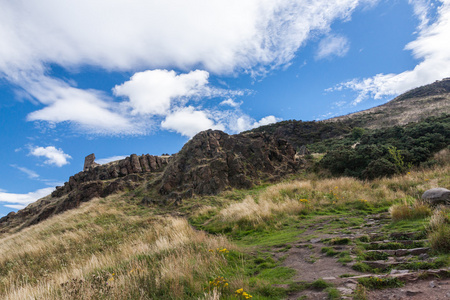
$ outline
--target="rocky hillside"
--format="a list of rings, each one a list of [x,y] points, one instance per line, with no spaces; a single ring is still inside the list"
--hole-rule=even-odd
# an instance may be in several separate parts
[[[354,127],[358,127],[376,129],[390,127],[397,125],[403,125],[413,122],[417,122],[431,116],[437,116],[450,113],[450,77],[440,81],[411,90],[382,105],[370,109],[331,119],[317,122],[313,121],[305,122],[293,120],[285,121],[256,128],[251,132],[265,132],[274,135],[275,138],[283,138],[287,140],[298,150],[305,145],[319,142],[323,140],[342,136],[351,132]]]
[[[13,212],[0,219],[0,232],[23,228],[40,222],[52,216],[73,208],[96,197],[104,197],[125,190],[132,190],[142,186],[153,191],[153,199],[146,198],[146,202],[166,203],[168,200],[177,203],[182,199],[191,197],[195,195],[213,195],[230,188],[249,188],[263,180],[268,181],[276,181],[288,174],[294,173],[301,165],[301,161],[296,157],[294,148],[283,139],[275,139],[270,135],[259,133],[249,133],[237,135],[229,135],[223,132],[208,130],[198,134],[187,143],[180,152],[171,157],[160,157],[147,154],[139,156],[134,154],[122,160],[103,165],[92,164],[90,168],[85,166],[85,170],[74,175],[63,186],[59,187],[50,195],[15,213]]]
[[[412,90],[383,105],[364,111],[320,122],[287,121],[265,126],[237,135],[229,135],[223,132],[209,130],[198,134],[187,143],[178,154],[168,157],[162,157],[147,155],[138,156],[134,154],[122,160],[103,165],[96,165],[90,155],[83,171],[70,177],[64,186],[58,188],[50,195],[32,204],[16,213],[11,213],[0,220],[0,232],[18,229],[40,222],[54,215],[75,207],[95,197],[104,197],[120,191],[131,190],[144,185],[146,190],[151,190],[151,196],[143,202],[165,203],[169,201],[176,203],[183,199],[198,195],[214,195],[229,188],[248,188],[263,181],[277,181],[286,175],[295,173],[304,162],[296,156],[296,149],[302,150],[305,145],[345,135],[351,132],[354,127],[379,128],[385,126],[401,125],[417,121],[429,116],[435,116],[450,112],[450,78]]]
[[[407,92],[384,104],[367,110],[327,120],[324,122],[343,122],[353,127],[359,127],[375,129],[385,127],[389,127],[397,125],[404,125],[412,122],[416,122],[431,116],[438,116],[450,113],[450,78],[446,78],[440,81],[437,81],[431,84],[416,88]]]

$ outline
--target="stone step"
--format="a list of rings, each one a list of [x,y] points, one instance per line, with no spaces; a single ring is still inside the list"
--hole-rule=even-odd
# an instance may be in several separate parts
[[[361,261],[374,269],[385,270],[389,268],[390,267],[400,265],[405,263],[401,261],[397,262],[398,261],[390,261],[379,260],[375,261]]]
[[[367,244],[375,245],[389,243],[399,243],[405,245],[411,245],[415,243],[426,243],[429,241],[426,239],[423,239],[419,240],[390,240],[376,241],[370,242]]]
[[[397,256],[395,257],[410,255],[418,255],[427,253],[431,250],[430,249],[429,247],[423,247],[419,248],[407,249],[387,250],[368,250],[365,252],[374,253],[381,253],[379,254],[385,253],[389,255],[390,256]]]
[[[446,278],[450,277],[450,268],[441,268],[443,269],[438,269],[422,270],[413,272],[403,273],[390,274],[386,275],[374,274],[367,274],[355,276],[350,277],[346,278],[347,280],[352,279],[356,279],[369,277],[382,278],[397,278],[403,281],[417,281],[417,279],[423,279],[427,277]]]

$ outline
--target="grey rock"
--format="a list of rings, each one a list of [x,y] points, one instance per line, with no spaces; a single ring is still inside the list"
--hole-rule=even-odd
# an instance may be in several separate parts
[[[419,294],[423,292],[422,291],[414,289],[408,289],[410,290],[406,290],[406,295],[409,296],[414,296]]]
[[[423,196],[422,194],[422,199],[431,205],[435,206],[436,205],[442,204],[446,205],[450,205],[450,190],[449,190],[445,188],[434,188],[424,192]]]
[[[353,293],[353,290],[349,288],[341,287],[339,287],[336,289],[344,295],[349,295]]]
[[[93,153],[85,157],[85,159],[83,171],[88,171],[92,168],[93,168],[100,165],[96,163],[95,162],[95,154]]]

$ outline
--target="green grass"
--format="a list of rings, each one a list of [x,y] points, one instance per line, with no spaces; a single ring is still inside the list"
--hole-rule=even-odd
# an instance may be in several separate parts
[[[397,278],[387,277],[381,278],[383,277],[363,277],[365,278],[360,278],[358,279],[358,283],[367,288],[372,290],[377,289],[393,288],[400,287],[404,286],[404,283]]]

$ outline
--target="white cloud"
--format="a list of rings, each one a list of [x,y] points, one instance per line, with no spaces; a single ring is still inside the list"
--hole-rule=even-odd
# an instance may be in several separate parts
[[[46,147],[37,147],[31,150],[30,154],[37,157],[41,157],[42,156],[47,158],[48,159],[44,162],[45,164],[54,165],[60,167],[65,166],[63,165],[69,164],[68,159],[71,159],[71,156],[65,153],[64,153],[62,149],[57,149],[53,146],[50,146]]]
[[[18,166],[13,164],[12,163],[11,167],[15,168],[24,173],[31,179],[36,179],[40,177],[36,172],[27,168]]]
[[[25,205],[18,204],[16,205],[13,204],[9,205],[2,205],[5,207],[11,208],[19,210],[24,208],[27,206]]]
[[[126,96],[129,100],[128,104],[132,109],[132,114],[167,115],[173,103],[177,101],[183,103],[192,97],[207,97],[214,93],[208,86],[208,81],[209,73],[205,71],[199,70],[192,71],[186,74],[177,75],[175,71],[161,70],[149,70],[144,72],[140,72],[133,75],[130,80],[120,85],[115,86],[113,90],[116,96]]]
[[[191,106],[189,106],[175,111],[167,116],[165,120],[161,122],[161,127],[168,130],[172,130],[177,132],[185,136],[190,137],[194,136],[197,133],[204,130],[211,129],[226,130],[222,124],[216,124],[208,115],[207,111],[200,111]]]
[[[341,57],[346,55],[350,48],[348,39],[346,37],[337,35],[328,35],[320,41],[317,52],[315,58],[318,60],[326,58],[330,58],[334,56]]]
[[[241,104],[242,106],[242,100],[241,102],[237,102],[230,98],[228,99],[227,99],[221,102],[220,105],[226,105],[230,106],[234,108],[238,108]]]
[[[94,133],[106,133],[111,134],[130,133],[134,133],[139,130],[137,125],[132,125],[130,121],[119,112],[119,107],[100,92],[93,90],[84,90],[72,87],[63,81],[43,76],[37,75],[36,77],[24,76],[20,76],[20,85],[37,100],[47,106],[42,109],[31,113],[27,116],[27,120],[32,121],[41,120],[55,123],[68,122],[75,124],[88,131]]]
[[[421,62],[415,66],[413,70],[408,70],[398,74],[378,74],[372,77],[363,79],[354,79],[350,81],[342,83],[334,88],[334,90],[351,89],[358,92],[358,96],[354,101],[354,105],[369,97],[379,99],[386,96],[394,96],[421,85],[425,85],[449,76],[450,72],[450,0],[440,1],[442,5],[437,9],[437,16],[435,22],[428,25],[428,19],[423,18],[424,12],[415,12],[422,16],[417,39],[406,45],[405,49],[412,51],[413,56]],[[426,2],[421,1],[422,4]]]
[[[69,2],[56,0],[18,1],[3,1],[0,17],[0,75],[24,90],[19,92],[38,101],[42,108],[28,115],[27,120],[55,123],[71,123],[86,132],[97,134],[146,134],[151,126],[166,117],[163,128],[179,128],[170,112],[188,111],[193,104],[186,101],[199,97],[229,97],[240,91],[230,91],[214,88],[208,85],[208,74],[249,73],[253,75],[263,75],[278,67],[288,65],[297,51],[308,39],[312,33],[327,33],[332,22],[338,19],[347,19],[358,5],[377,2],[377,0],[342,0],[338,1],[318,0],[217,0],[213,1],[195,0],[152,1],[144,0],[103,0],[95,1],[81,0]],[[137,72],[130,80],[114,88],[115,95],[129,98],[120,103],[111,99],[99,91],[78,89],[76,85],[49,77],[51,64],[70,70],[83,72],[83,67],[93,67],[108,71]],[[218,125],[213,122],[206,112],[200,113],[201,106],[197,105],[191,114],[201,115],[200,121],[194,122],[192,130],[181,130],[188,135],[200,128]],[[185,73],[178,76],[175,72],[161,69],[177,69]]]
[[[53,187],[48,187],[50,188],[46,188],[40,189],[34,192],[30,192],[26,194],[16,194],[12,193],[0,192],[0,202],[8,203],[12,203],[12,205],[27,205],[43,197],[48,195],[53,192],[55,188]]]
[[[151,69],[172,66],[183,69],[188,69],[197,66],[216,73],[228,72],[238,69],[250,69],[256,66],[279,65],[288,63],[313,30],[327,30],[331,22],[338,18],[347,18],[360,3],[371,3],[376,1],[343,0],[339,1],[317,0],[253,0],[243,1],[235,0],[219,1],[185,0],[160,1],[136,0],[132,2],[121,0],[96,1],[80,0],[69,3],[57,0],[42,0],[38,2],[19,1],[3,1],[0,16],[0,69],[7,72],[13,69],[39,69],[40,64],[54,63],[66,67],[85,65],[97,66],[110,70]]]
[[[111,156],[113,157],[109,157],[96,160],[97,163],[100,164],[104,164],[114,161],[121,160],[127,157],[128,156]]]
[[[259,121],[256,121],[250,117],[246,115],[243,115],[231,121],[230,125],[231,129],[235,132],[240,132],[266,125],[280,121],[282,120],[271,115],[263,118]]]

